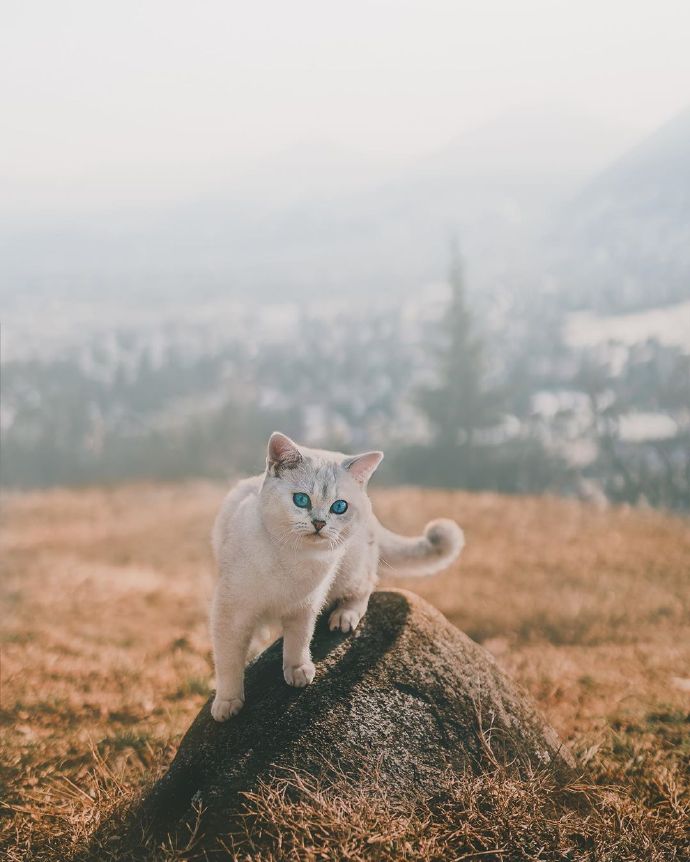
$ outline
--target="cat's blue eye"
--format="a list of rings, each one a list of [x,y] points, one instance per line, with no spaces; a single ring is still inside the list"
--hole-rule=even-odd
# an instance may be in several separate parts
[[[340,515],[344,514],[348,507],[348,503],[344,500],[340,499],[335,501],[330,508],[330,511],[335,514]]]
[[[304,493],[298,492],[293,494],[293,501],[296,506],[300,508],[309,508],[311,505],[311,501],[309,496]]]

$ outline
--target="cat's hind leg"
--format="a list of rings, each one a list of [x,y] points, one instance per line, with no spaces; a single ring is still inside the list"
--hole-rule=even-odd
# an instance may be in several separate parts
[[[371,591],[344,598],[339,599],[335,608],[331,613],[329,619],[329,626],[331,631],[335,631],[339,630],[346,633],[354,631],[366,612]]]
[[[274,627],[268,623],[259,623],[253,633],[248,649],[247,662],[249,663],[264,651],[267,647],[271,645],[276,638]]]
[[[367,541],[361,542],[344,558],[339,568],[329,594],[329,604],[334,607],[329,618],[329,626],[332,631],[353,632],[367,611],[369,598],[375,587],[377,579],[378,548],[371,536]]]

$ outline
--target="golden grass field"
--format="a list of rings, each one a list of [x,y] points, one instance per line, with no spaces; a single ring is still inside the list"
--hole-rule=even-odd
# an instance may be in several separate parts
[[[174,753],[176,744],[209,693],[213,673],[205,610],[214,578],[207,536],[224,488],[208,482],[5,494],[2,515],[2,841],[0,851],[7,860],[86,858],[80,848],[104,816],[160,773]],[[493,652],[506,670],[530,691],[544,713],[577,754],[591,784],[615,795],[620,830],[633,825],[640,856],[601,852],[586,839],[581,853],[557,858],[687,858],[688,773],[690,765],[690,520],[657,512],[622,508],[602,510],[573,501],[406,489],[374,491],[375,508],[384,524],[412,535],[434,516],[452,516],[464,527],[468,544],[460,563],[434,579],[398,582],[426,597],[454,623]],[[366,837],[375,824],[345,806],[342,820],[331,828],[350,849],[340,857],[321,854],[318,836],[302,838],[301,851],[285,849],[285,858],[452,858],[428,848],[429,828],[396,820],[394,834]],[[509,850],[489,847],[454,858],[510,859]]]

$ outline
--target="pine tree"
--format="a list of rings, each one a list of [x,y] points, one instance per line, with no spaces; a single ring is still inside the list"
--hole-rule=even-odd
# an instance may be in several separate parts
[[[453,248],[449,273],[451,293],[450,304],[440,325],[436,340],[437,368],[437,385],[422,390],[419,395],[420,406],[429,419],[434,435],[434,447],[447,478],[471,484],[476,465],[473,461],[477,431],[494,423],[498,417],[496,394],[488,390],[484,381],[484,353],[482,343],[476,332],[471,314],[468,310],[462,261],[457,249]]]

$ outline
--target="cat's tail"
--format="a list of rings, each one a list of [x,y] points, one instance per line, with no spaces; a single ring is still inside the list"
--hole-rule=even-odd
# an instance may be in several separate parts
[[[406,576],[426,576],[435,574],[441,571],[457,559],[465,544],[464,533],[457,523],[449,519],[438,519],[428,523],[422,535],[417,537],[406,537],[393,533],[379,524],[377,532],[379,547],[379,561],[378,570],[380,577],[389,574],[398,574]]]

